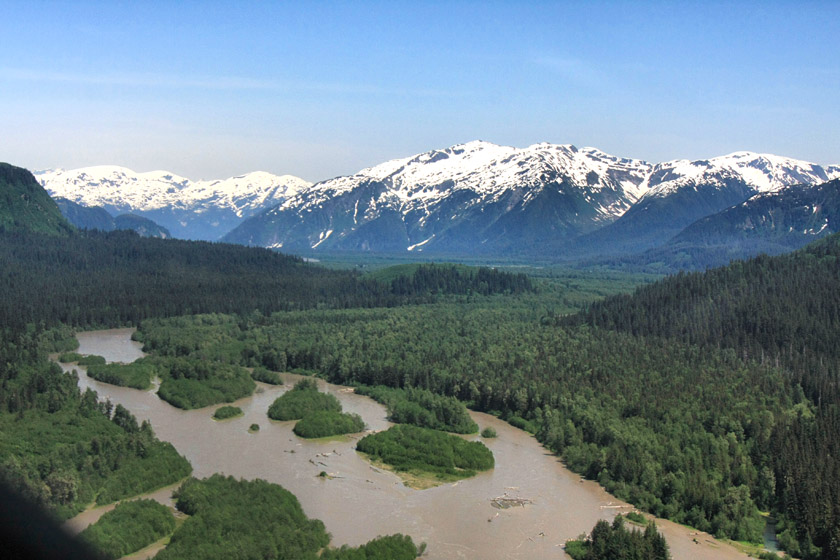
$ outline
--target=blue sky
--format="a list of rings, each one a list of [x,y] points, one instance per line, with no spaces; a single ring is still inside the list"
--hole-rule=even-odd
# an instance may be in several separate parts
[[[382,161],[476,139],[520,147],[540,142],[594,146],[616,155],[658,161],[680,158],[699,159],[744,150],[775,153],[825,164],[840,163],[840,50],[836,38],[840,2],[396,2],[2,2],[4,14],[0,32],[0,160],[33,169],[117,163],[140,171],[166,169],[191,178],[220,178],[257,170],[294,174],[313,181],[350,173]]]

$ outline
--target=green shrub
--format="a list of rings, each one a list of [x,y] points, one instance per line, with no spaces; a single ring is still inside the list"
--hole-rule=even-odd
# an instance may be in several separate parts
[[[249,431],[252,432],[257,432],[260,430],[260,426],[257,424],[251,424],[249,428]]]
[[[284,385],[279,373],[267,369],[263,367],[254,367],[251,376],[253,380],[275,385]]]
[[[150,363],[140,360],[134,363],[126,364],[115,363],[107,364],[93,364],[88,366],[87,372],[88,376],[99,381],[119,386],[124,386],[144,390],[150,387],[152,378],[156,375],[156,368]]]
[[[221,420],[240,416],[244,413],[241,408],[233,406],[223,406],[215,410],[213,417],[214,419]]]
[[[353,414],[330,411],[316,411],[303,417],[300,421],[297,422],[293,430],[296,435],[305,438],[317,438],[344,434],[361,432],[365,426],[364,422],[358,414]]]
[[[647,520],[644,516],[637,512],[631,511],[624,516],[627,520],[640,525],[647,525]]]
[[[481,431],[481,436],[484,438],[495,438],[497,437],[497,433],[495,429],[491,427],[486,427]]]
[[[152,361],[159,367],[162,380],[158,393],[159,397],[176,407],[184,409],[193,409],[220,403],[230,402],[252,394],[256,386],[249,373],[244,367],[195,358],[184,358],[156,358]]]
[[[83,357],[82,355],[76,352],[66,352],[59,354],[58,361],[62,363],[68,363],[79,362]]]
[[[78,361],[79,365],[87,366],[96,365],[103,365],[107,363],[104,357],[96,355],[89,355],[81,357]]]
[[[574,560],[585,560],[588,552],[588,547],[585,543],[585,537],[574,540],[570,540],[565,543],[564,551]]]

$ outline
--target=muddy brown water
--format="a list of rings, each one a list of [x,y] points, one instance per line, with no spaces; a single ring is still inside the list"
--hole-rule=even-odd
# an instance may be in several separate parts
[[[610,521],[619,513],[629,511],[627,504],[606,493],[600,486],[569,471],[530,435],[487,414],[469,413],[481,428],[494,427],[499,437],[482,441],[493,451],[496,468],[466,480],[425,490],[408,489],[395,474],[373,468],[353,450],[357,436],[343,441],[307,441],[292,434],[293,422],[275,422],[268,419],[266,412],[273,400],[290,388],[299,376],[283,374],[284,386],[276,387],[259,383],[258,393],[233,403],[243,409],[244,416],[219,422],[210,417],[217,406],[188,411],[175,408],[156,397],[155,390],[143,391],[103,384],[87,377],[82,366],[62,366],[79,372],[79,388],[91,387],[104,397],[129,409],[140,421],[149,419],[159,439],[171,442],[192,464],[196,478],[221,473],[247,479],[260,478],[277,483],[294,493],[308,516],[322,520],[332,536],[332,545],[359,545],[379,535],[407,533],[418,543],[427,542],[426,559],[524,559],[567,558],[561,544],[591,529],[600,518]],[[657,520],[675,559],[748,558],[730,546],[676,524]],[[142,356],[141,345],[130,340],[131,329],[79,333],[80,353],[102,355],[109,361],[129,362]],[[319,380],[319,389],[337,395],[346,411],[359,414],[373,431],[389,428],[385,408],[371,399]],[[498,509],[490,505],[495,498],[503,497],[530,499],[528,506]],[[87,511],[68,523],[78,532],[108,508]],[[154,492],[153,497],[165,503],[169,501],[170,490]],[[261,431],[249,434],[248,427],[258,423]],[[318,476],[322,470],[335,477],[328,480]]]

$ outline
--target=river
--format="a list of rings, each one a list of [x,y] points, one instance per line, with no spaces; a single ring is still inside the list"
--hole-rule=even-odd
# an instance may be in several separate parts
[[[270,404],[300,377],[284,373],[282,388],[259,383],[257,393],[232,403],[243,409],[245,415],[221,422],[210,418],[216,406],[183,412],[156,397],[155,390],[143,391],[103,384],[87,377],[83,367],[61,365],[67,370],[78,369],[80,388],[93,388],[100,396],[127,407],[140,421],[149,420],[159,439],[171,442],[193,465],[195,477],[205,477],[218,472],[246,479],[260,478],[277,483],[296,494],[307,516],[321,519],[332,536],[332,545],[359,545],[379,535],[402,533],[428,545],[424,559],[522,559],[567,558],[561,547],[564,542],[590,530],[599,519],[611,521],[617,513],[629,511],[629,506],[567,469],[529,434],[485,413],[469,413],[481,428],[494,427],[499,437],[483,440],[495,456],[495,468],[472,478],[423,491],[405,487],[396,475],[373,468],[354,451],[355,440],[314,442],[299,438],[292,433],[293,422],[272,422],[265,415]],[[665,535],[675,559],[742,559],[748,557],[726,544],[668,521],[656,520],[660,531]],[[103,355],[108,361],[130,362],[143,355],[139,344],[131,340],[130,328],[79,333],[79,353]],[[320,390],[335,394],[347,412],[358,413],[373,431],[389,427],[384,406],[343,387],[318,381]],[[503,510],[492,507],[492,499],[504,496],[532,500],[532,504]],[[77,531],[97,518],[103,510],[85,512],[69,522]],[[169,491],[158,491],[152,496],[166,503]],[[248,427],[256,422],[261,429],[251,434]],[[323,470],[335,478],[318,477]]]

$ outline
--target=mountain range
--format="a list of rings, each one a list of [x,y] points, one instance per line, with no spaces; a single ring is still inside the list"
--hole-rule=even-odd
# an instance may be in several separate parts
[[[53,198],[63,198],[87,207],[101,207],[113,215],[131,213],[150,219],[161,225],[178,238],[205,240],[217,240],[243,220],[264,209],[278,204],[299,190],[311,186],[308,181],[289,175],[279,176],[264,172],[254,172],[224,180],[194,181],[166,171],[138,173],[124,167],[112,166],[94,166],[70,170],[60,169],[33,172],[35,176]]]
[[[296,177],[255,173],[221,181],[193,181],[165,172],[135,173],[121,167],[100,167],[35,173],[52,196],[62,196],[81,204],[102,206],[110,211],[131,212],[157,221],[178,237],[213,239],[303,253],[364,251],[402,254],[511,256],[518,255],[570,259],[638,253],[665,246],[682,235],[680,243],[711,243],[711,237],[682,232],[697,221],[742,204],[742,213],[774,204],[791,204],[793,199],[782,195],[790,189],[807,193],[809,185],[818,185],[840,177],[840,166],[826,166],[774,155],[739,152],[706,160],[654,163],[609,155],[597,149],[542,143],[522,149],[475,141],[379,164],[356,173],[311,184]],[[837,231],[831,218],[825,228],[805,227],[803,237],[809,239]]]

